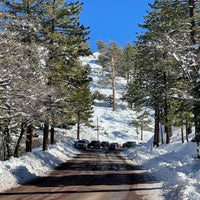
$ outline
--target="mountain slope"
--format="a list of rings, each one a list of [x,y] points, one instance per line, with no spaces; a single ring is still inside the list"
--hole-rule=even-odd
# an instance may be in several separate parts
[[[120,77],[116,77],[116,95],[115,93],[116,98],[117,110],[113,112],[112,105],[108,102],[95,100],[95,103],[93,108],[94,112],[92,122],[94,126],[99,126],[99,139],[102,140],[116,141],[117,142],[122,143],[128,140],[133,140],[138,142],[136,143],[144,142],[148,141],[152,136],[152,132],[145,131],[144,136],[144,141],[141,141],[135,127],[131,124],[132,120],[136,118],[137,114],[136,112],[128,108],[126,103],[121,101],[122,94],[126,85],[126,80]],[[96,91],[101,94],[105,95],[108,99],[112,94],[112,88],[111,81],[108,81],[110,73],[104,73],[102,76],[102,68],[97,62],[98,57],[98,53],[94,53],[92,56],[81,58],[81,60],[85,65],[89,64],[91,68],[91,76],[92,80],[91,87],[92,94]],[[97,135],[93,134],[91,129],[90,131],[85,127],[82,128],[81,138],[92,139],[97,138]],[[90,132],[90,135],[87,133]]]

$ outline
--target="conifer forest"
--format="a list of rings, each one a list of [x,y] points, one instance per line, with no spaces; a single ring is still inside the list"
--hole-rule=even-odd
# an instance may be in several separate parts
[[[88,56],[92,54],[88,41],[90,36],[90,28],[79,22],[80,14],[83,9],[83,3],[78,0],[73,2],[62,0],[1,0],[0,5],[0,139],[3,143],[4,153],[3,158],[7,159],[12,156],[18,157],[23,152],[30,152],[32,148],[32,139],[35,127],[40,127],[43,131],[43,151],[48,149],[49,138],[52,145],[55,141],[54,127],[64,124],[77,126],[77,139],[79,139],[81,123],[90,127],[90,119],[93,112],[92,108],[93,102],[96,97],[90,90],[90,67],[81,63],[80,57]],[[186,138],[191,132],[193,126],[195,130],[195,140],[199,145],[200,139],[200,18],[200,0],[155,0],[153,4],[149,4],[150,10],[144,18],[144,22],[138,25],[146,31],[142,35],[138,34],[136,42],[129,43],[124,47],[119,46],[115,41],[108,44],[101,40],[97,40],[97,47],[100,54],[98,62],[102,67],[102,74],[109,71],[113,92],[111,99],[113,113],[116,109],[115,102],[115,77],[120,76],[126,79],[127,85],[123,95],[123,99],[131,109],[139,110],[143,107],[148,106],[154,110],[154,137],[153,146],[158,147],[165,140],[168,145],[173,134],[173,127],[181,127],[182,133],[186,131]],[[25,143],[25,149],[22,148],[21,143]],[[14,142],[13,137],[17,138]]]

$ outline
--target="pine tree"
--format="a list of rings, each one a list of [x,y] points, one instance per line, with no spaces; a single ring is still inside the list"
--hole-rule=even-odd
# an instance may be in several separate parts
[[[100,54],[98,58],[98,61],[102,68],[102,76],[104,73],[104,71],[109,71],[110,59],[110,57],[108,49],[108,45],[102,41],[100,40],[98,40],[97,43],[97,47]]]
[[[79,15],[82,9],[82,3],[79,1],[67,4],[66,2],[57,0],[53,1],[48,1],[28,0],[26,1],[1,1],[0,6],[1,10],[0,30],[1,29],[0,41],[1,43],[0,54],[4,59],[0,60],[1,68],[1,77],[2,83],[0,83],[3,89],[1,92],[3,107],[1,114],[7,116],[5,112],[9,113],[9,119],[21,120],[22,128],[19,140],[25,132],[25,126],[28,126],[31,121],[36,119],[45,121],[45,127],[49,127],[52,122],[52,128],[56,123],[64,121],[66,112],[63,110],[67,108],[66,100],[69,96],[69,89],[74,87],[74,82],[71,81],[71,72],[79,71],[80,62],[78,57],[88,55],[91,53],[86,42],[89,28],[84,26],[79,23]],[[48,149],[48,128],[45,128],[43,150]],[[85,77],[79,77],[79,82],[84,83]],[[10,57],[3,56],[9,52]],[[15,116],[12,112],[15,105]],[[16,154],[17,156],[18,147],[16,147]],[[3,121],[7,120],[2,117]]]
[[[131,75],[133,75],[135,71],[135,67],[136,61],[137,51],[135,47],[136,46],[134,46],[129,43],[125,46],[125,47],[123,51],[124,51],[124,57],[123,62],[124,60],[122,71],[121,69],[122,75],[123,73],[127,80],[127,83],[129,83]]]
[[[106,44],[102,41],[99,41],[97,42],[100,53],[99,58],[98,56],[98,61],[102,67],[103,70],[107,70],[107,72],[111,74],[112,95],[112,103],[113,111],[117,110],[116,109],[116,105],[115,90],[115,76],[118,74],[120,74],[123,63],[124,58],[123,49],[120,47],[114,42],[110,43],[111,44]],[[103,75],[103,72],[102,73]]]
[[[196,132],[198,132],[199,117],[198,116],[198,101],[196,101],[198,95],[199,75],[198,71],[199,55],[199,44],[198,46],[199,38],[198,30],[199,25],[198,21],[199,17],[199,2],[191,0],[185,1],[161,0],[163,1],[155,1],[153,5],[151,5],[152,10],[146,18],[145,24],[140,26],[149,30],[139,38],[142,45],[146,45],[151,48],[149,52],[149,60],[155,60],[152,64],[156,67],[155,76],[157,84],[156,90],[151,93],[156,92],[162,98],[155,104],[159,110],[156,115],[156,119],[160,120],[155,127],[157,127],[157,132],[159,132],[159,123],[165,124],[166,140],[167,144],[170,140],[171,131],[170,127],[174,119],[171,114],[173,109],[173,102],[176,98],[179,99],[186,109],[179,110],[179,116],[177,115],[177,120],[181,115],[182,121],[185,121],[188,130],[190,130],[191,122],[187,117],[186,112],[190,117],[191,109],[194,106]],[[158,136],[155,136],[155,141],[157,141]],[[185,88],[181,86],[185,84]],[[195,105],[191,104],[195,102]],[[158,96],[156,96],[155,100]]]
[[[88,67],[79,65],[79,70],[75,69],[77,70],[71,72],[71,82],[73,86],[73,88],[69,88],[69,94],[66,100],[67,105],[66,109],[66,113],[68,117],[71,116],[70,119],[71,117],[72,122],[77,124],[77,139],[80,139],[80,128],[81,124],[84,124],[90,126],[89,121],[89,120],[92,116],[93,112],[92,107],[93,101],[90,90],[89,84],[91,80],[89,77],[90,72],[90,68]],[[70,120],[69,118],[65,120]]]
[[[38,20],[35,8],[37,7],[38,1],[29,0],[31,1],[0,1],[0,10],[1,14],[0,27],[1,32],[0,37],[1,48],[0,49],[0,54],[2,58],[0,62],[1,68],[1,80],[3,80],[3,86],[1,91],[2,99],[3,116],[1,116],[2,122],[6,126],[17,128],[16,126],[12,125],[20,122],[33,120],[37,114],[38,102],[38,98],[43,91],[45,73],[43,73],[41,63],[41,50],[37,42],[38,37],[37,33],[38,29]],[[21,137],[19,135],[18,146],[20,142]],[[18,154],[17,150],[17,146],[14,154]],[[12,131],[7,131],[12,135]],[[22,130],[21,133],[25,133]]]
[[[88,55],[91,53],[89,48],[86,42],[88,38],[85,37],[89,34],[88,27],[83,26],[79,22],[79,16],[82,9],[82,3],[79,1],[72,3],[67,4],[64,0],[52,0],[46,1],[42,4],[43,11],[41,14],[42,25],[41,34],[41,39],[44,40],[45,46],[48,50],[48,54],[46,62],[47,67],[50,71],[48,79],[49,80],[48,85],[54,90],[50,90],[46,97],[51,96],[51,100],[53,100],[47,108],[49,108],[52,110],[47,111],[43,118],[48,120],[44,123],[50,123],[53,119],[57,115],[61,116],[63,112],[63,124],[65,117],[66,109],[70,107],[67,104],[69,97],[74,95],[74,91],[76,94],[76,86],[77,82],[84,84],[85,78],[80,76],[74,82],[74,79],[81,68],[79,68],[80,64],[79,57]],[[59,105],[60,109],[55,112],[54,105]],[[54,115],[53,117],[52,112]]]
[[[177,81],[183,79],[177,79],[177,74],[181,75],[181,70],[174,56],[177,51],[174,47],[177,41],[182,40],[178,33],[176,32],[181,33],[183,23],[178,26],[180,19],[185,20],[185,13],[184,6],[172,1],[162,0],[164,1],[155,1],[153,5],[151,5],[151,11],[145,19],[145,23],[139,26],[148,30],[144,35],[139,36],[139,41],[137,42],[138,54],[136,64],[136,68],[135,73],[133,79],[135,84],[137,80],[140,80],[141,88],[145,88],[146,94],[149,98],[148,99],[149,103],[154,107],[155,111],[155,132],[154,145],[157,146],[159,145],[159,139],[160,123],[165,124],[166,143],[170,142],[172,119],[170,119],[170,109],[174,109],[171,106],[171,100],[176,93],[172,88],[176,85]],[[146,99],[144,94],[143,99]],[[134,88],[134,85],[131,86]]]

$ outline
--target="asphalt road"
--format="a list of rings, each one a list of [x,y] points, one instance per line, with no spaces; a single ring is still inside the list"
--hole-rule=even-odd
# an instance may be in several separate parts
[[[48,176],[39,178],[33,182],[27,184],[0,194],[0,200],[57,200],[55,199],[63,200],[151,200],[149,199],[160,200],[164,198],[159,195],[162,188],[161,184],[154,179],[152,175],[148,173],[139,166],[132,164],[133,162],[126,159],[117,151],[110,152],[106,152],[102,150],[92,150],[88,151],[84,151],[65,163],[64,163],[56,169],[51,172]]]

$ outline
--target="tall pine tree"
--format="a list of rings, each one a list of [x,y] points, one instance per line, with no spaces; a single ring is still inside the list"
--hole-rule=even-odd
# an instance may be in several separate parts
[[[79,19],[80,12],[82,11],[82,4],[79,0],[74,3],[67,3],[63,0],[48,0],[43,2],[42,7],[43,12],[41,14],[42,25],[41,34],[41,40],[44,40],[46,49],[47,49],[48,53],[46,64],[50,72],[49,75],[49,86],[54,89],[49,91],[46,97],[50,96],[55,101],[51,102],[50,106],[51,107],[47,106],[47,110],[44,120],[46,119],[46,124],[52,123],[53,118],[51,112],[47,111],[49,107],[52,111],[54,105],[59,103],[60,109],[56,111],[61,111],[59,114],[63,113],[63,124],[64,122],[65,116],[67,113],[66,109],[69,108],[68,103],[68,99],[76,93],[77,82],[85,84],[85,76],[81,77],[81,74],[77,77],[76,76],[80,69],[79,67],[80,65],[79,57],[88,55],[91,53],[89,48],[86,42],[88,38],[87,37],[89,33],[88,28],[80,24]],[[44,149],[48,148],[46,146],[45,144]],[[88,94],[84,97],[88,98]],[[53,112],[55,117],[56,112]],[[72,115],[68,115],[69,118]],[[79,80],[75,80],[76,78]]]

